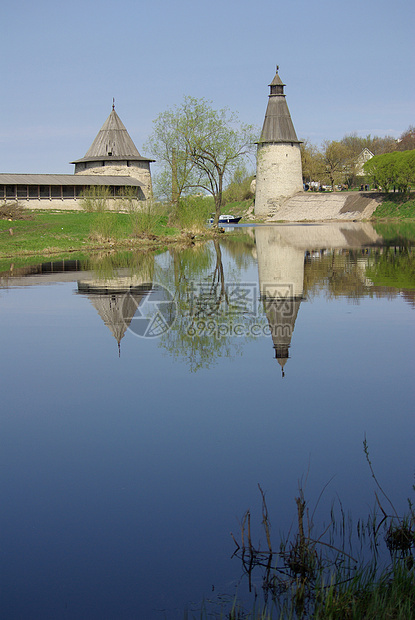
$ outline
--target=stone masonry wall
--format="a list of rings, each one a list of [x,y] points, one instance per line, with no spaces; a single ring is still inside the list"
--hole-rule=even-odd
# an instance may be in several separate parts
[[[31,200],[19,200],[18,203],[24,208],[35,210],[78,211],[82,211],[84,210],[82,206],[81,198],[75,199],[70,199],[66,198],[62,199],[57,198],[47,199],[42,198],[39,200],[35,199]],[[107,203],[108,209],[120,212],[125,211],[128,209],[123,204],[121,199],[109,199]],[[144,201],[137,203],[141,205],[145,205]]]
[[[270,144],[258,145],[257,160],[255,207],[255,215],[261,217],[269,217],[284,200],[303,190],[301,155],[299,144],[276,143]]]
[[[113,164],[109,165],[93,167],[89,167],[86,169],[76,171],[77,175],[87,174],[88,175],[94,175],[94,174],[106,176],[130,176],[140,181],[143,185],[143,191],[146,199],[152,198],[152,185],[150,169],[147,162],[144,167],[131,165],[131,166]]]

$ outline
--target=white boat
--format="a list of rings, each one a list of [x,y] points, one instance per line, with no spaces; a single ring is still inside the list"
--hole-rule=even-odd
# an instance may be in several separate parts
[[[242,217],[243,216],[224,215],[220,215],[219,218],[219,224],[235,224],[239,222]],[[209,220],[209,223],[212,224],[214,220],[213,214]]]

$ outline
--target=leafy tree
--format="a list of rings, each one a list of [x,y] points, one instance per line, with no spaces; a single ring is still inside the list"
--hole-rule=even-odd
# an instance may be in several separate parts
[[[172,202],[177,205],[181,194],[192,189],[199,188],[213,196],[215,205],[215,215],[213,225],[217,226],[222,204],[224,185],[225,181],[235,170],[247,154],[253,149],[256,133],[252,126],[239,123],[237,115],[226,109],[214,110],[208,101],[187,96],[181,105],[160,115],[156,120],[154,132],[148,143],[149,150],[164,164],[164,181],[166,185],[168,173],[172,178]]]
[[[383,154],[374,157],[364,164],[364,171],[369,175],[374,183],[381,186],[387,192],[393,188],[405,192],[411,184],[415,183],[415,150],[407,151]]]
[[[394,162],[391,154],[386,154],[374,157],[364,164],[364,169],[371,179],[374,184],[382,187],[387,193],[393,185],[394,179]]]
[[[410,125],[407,130],[402,133],[398,141],[396,146],[396,150],[400,151],[413,150],[415,149],[415,126]]]
[[[367,148],[375,155],[392,152],[396,149],[396,140],[394,137],[390,136],[381,137],[377,136],[372,137],[370,134],[365,137],[360,137],[355,133],[344,136],[340,142],[349,148],[354,157],[358,157],[362,150]]]
[[[180,107],[160,113],[153,122],[153,132],[145,145],[146,150],[151,153],[162,167],[161,172],[154,177],[154,193],[161,198],[166,198],[171,201],[173,207],[177,209],[181,196],[189,192],[190,188],[197,184],[198,177],[196,173],[194,163],[191,159],[189,149],[181,129],[182,120]]]
[[[405,150],[405,151],[396,153],[395,156],[396,160],[395,169],[395,181],[396,185],[400,191],[406,192],[408,188],[415,182],[415,150]]]
[[[345,136],[340,142],[350,150],[351,159],[347,168],[345,180],[350,188],[363,182],[361,164],[359,166],[359,156],[366,147],[374,155],[382,154],[392,152],[396,149],[396,140],[391,136],[380,137],[376,136],[372,137],[370,134],[365,137],[360,137],[356,133]]]
[[[303,181],[309,183],[316,180],[321,176],[323,169],[322,155],[318,148],[306,139],[300,144],[302,165]]]
[[[335,185],[341,183],[345,180],[347,171],[350,170],[350,166],[354,164],[353,155],[349,147],[337,141],[325,141],[323,144],[322,161],[324,168],[324,174],[335,191]]]
[[[181,107],[181,130],[192,162],[200,174],[197,186],[209,193],[213,196],[215,204],[215,214],[212,226],[217,226],[221,211],[224,185],[226,179],[243,160],[245,156],[253,150],[256,134],[252,125],[239,124],[237,115],[225,108],[218,111],[214,110],[207,101],[203,99],[199,100],[191,97],[185,97],[184,102]]]
[[[243,163],[236,168],[228,185],[223,193],[223,205],[232,202],[253,199],[254,195],[251,189],[251,185],[254,175],[248,173],[247,167]]]

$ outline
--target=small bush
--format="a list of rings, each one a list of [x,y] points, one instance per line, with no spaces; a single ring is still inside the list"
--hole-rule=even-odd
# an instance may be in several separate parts
[[[114,238],[115,234],[116,226],[116,221],[117,213],[109,211],[105,211],[103,212],[97,212],[92,223],[90,233],[90,238],[95,241],[104,242],[109,241]]]
[[[180,200],[177,212],[177,223],[182,229],[197,232],[205,229],[206,225],[211,213],[214,209],[213,202],[211,198],[200,196],[189,196]]]
[[[164,213],[162,205],[151,200],[144,201],[130,200],[127,203],[128,211],[130,216],[132,229],[134,236],[143,236],[154,235]]]
[[[94,241],[105,242],[110,240],[114,237],[116,224],[116,213],[110,211],[108,203],[111,196],[109,187],[105,186],[91,186],[82,192],[81,201],[81,206],[85,211],[96,214],[91,225],[90,236]]]
[[[24,220],[33,219],[33,215],[26,210],[17,202],[10,202],[4,201],[0,206],[0,219],[13,220]]]
[[[110,198],[110,192],[109,187],[105,186],[91,186],[83,191],[81,195],[81,199],[80,203],[83,209],[88,212],[97,212],[101,213],[108,210],[108,202]]]

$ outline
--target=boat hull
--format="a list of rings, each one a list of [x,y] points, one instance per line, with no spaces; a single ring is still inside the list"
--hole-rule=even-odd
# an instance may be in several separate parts
[[[242,218],[242,216],[238,217],[239,216],[225,215],[221,215],[219,218],[219,224],[237,224]],[[213,223],[214,218],[212,216],[209,220],[209,223]]]

